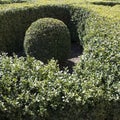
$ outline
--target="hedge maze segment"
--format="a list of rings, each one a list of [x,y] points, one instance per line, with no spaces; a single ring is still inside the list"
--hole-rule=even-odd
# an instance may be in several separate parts
[[[22,57],[18,58],[17,56],[9,57],[6,54],[0,55],[0,119],[3,120],[39,120],[37,119],[44,120],[120,120],[120,11],[120,5],[118,4],[113,6],[95,5],[91,3],[91,0],[87,0],[87,2],[81,1],[74,1],[70,0],[68,3],[68,1],[49,3],[51,2],[43,3],[38,2],[34,4],[28,3],[5,5],[0,5],[0,52],[7,52],[10,54],[14,52],[20,52],[23,48],[23,44],[26,30],[28,29],[32,22],[36,21],[38,19],[46,17],[51,17],[63,21],[67,26],[70,32],[71,36],[71,40],[77,41],[84,47],[84,51],[82,55],[78,64],[74,66],[74,70],[71,75],[67,70],[61,72],[55,61],[51,60],[48,64],[44,64],[34,58],[28,57]],[[96,2],[99,0],[92,0],[92,2]]]

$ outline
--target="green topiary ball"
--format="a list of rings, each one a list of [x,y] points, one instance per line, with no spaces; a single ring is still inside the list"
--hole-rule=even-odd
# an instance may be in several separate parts
[[[46,61],[52,58],[57,59],[59,61],[63,61],[69,57],[70,53],[71,45],[70,34],[68,29],[66,25],[61,21],[57,19],[51,18],[41,18],[31,24],[31,25],[26,32],[25,37],[24,44],[24,48],[26,55],[29,55],[44,62],[48,62]]]

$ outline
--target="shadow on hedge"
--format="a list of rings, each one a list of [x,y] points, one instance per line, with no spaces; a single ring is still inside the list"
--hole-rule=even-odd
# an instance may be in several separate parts
[[[24,3],[28,1],[0,1],[0,4],[7,4],[20,3]]]
[[[92,2],[92,4],[97,5],[109,6],[112,7],[116,5],[120,5],[120,3],[118,2]]]
[[[60,69],[63,70],[64,70],[65,67],[68,67],[69,73],[72,73],[73,71],[73,66],[75,66],[75,65],[79,60],[79,56],[81,56],[84,50],[83,46],[79,45],[79,43],[78,43],[74,41],[74,42],[71,43],[71,54],[69,58],[67,60],[62,62],[63,63],[59,63]]]

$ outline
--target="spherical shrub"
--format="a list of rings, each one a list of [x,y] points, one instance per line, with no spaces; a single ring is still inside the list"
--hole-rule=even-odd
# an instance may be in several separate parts
[[[62,61],[68,58],[70,53],[71,45],[70,34],[68,29],[66,25],[61,21],[57,19],[49,18],[41,18],[31,24],[31,25],[26,32],[25,36],[24,45],[24,49],[26,54],[36,58],[44,62],[52,58],[59,60],[57,61]]]

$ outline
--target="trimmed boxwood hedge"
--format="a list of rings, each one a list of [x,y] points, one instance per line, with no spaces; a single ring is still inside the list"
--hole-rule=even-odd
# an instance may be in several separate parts
[[[40,18],[49,17],[58,19],[64,22],[67,26],[70,31],[72,41],[77,41],[79,42],[78,32],[77,31],[77,25],[79,21],[81,24],[79,26],[81,25],[81,29],[80,36],[82,36],[82,31],[84,31],[84,24],[86,17],[87,19],[88,12],[78,7],[73,7],[66,5],[43,5],[41,6],[33,6],[31,7],[27,6],[14,9],[15,8],[11,8],[8,10],[4,10],[0,11],[0,50],[1,51],[7,52],[11,54],[11,53],[16,52],[16,53],[21,51],[23,48],[23,44],[25,33],[28,28],[31,24],[33,22]],[[83,39],[81,38],[80,38],[81,41]]]
[[[68,29],[66,25],[61,21],[57,19],[51,18],[41,18],[31,24],[31,25],[26,32],[25,36],[24,45],[24,49],[26,54],[34,57],[39,60],[44,61],[42,62],[47,62],[49,60],[53,58],[59,61],[60,62],[64,61],[69,58],[71,50],[71,43],[70,34]]]
[[[8,120],[6,119],[16,120],[20,119],[25,120],[29,119],[33,120],[37,119],[44,120],[87,120],[120,120],[120,52],[120,24],[119,5],[112,7],[99,6],[95,5],[91,5],[90,6],[88,2],[87,6],[83,4],[63,5],[53,5],[49,6],[39,5],[35,7],[33,5],[29,5],[25,7],[19,7],[15,9],[11,8],[9,10],[0,12],[0,22],[2,29],[0,29],[0,45],[1,51],[4,50],[9,52],[16,51],[20,51],[22,48],[22,44],[24,36],[26,30],[32,22],[39,18],[44,17],[50,17],[57,18],[65,22],[70,30],[71,36],[79,38],[81,44],[83,45],[84,49],[83,55],[80,58],[80,62],[75,66],[72,74],[69,74],[66,69],[64,72],[60,71],[58,66],[53,60],[49,63],[45,65],[33,58],[28,57],[26,58],[8,57],[5,55],[0,56],[0,116],[2,120]],[[12,17],[8,23],[7,21],[11,14]],[[18,29],[19,35],[17,32]]]
[[[120,106],[119,95],[119,90],[118,77],[109,87],[108,84],[112,78],[105,83],[102,81],[101,75],[99,78],[100,72],[99,74],[97,70],[97,78],[93,69],[90,71],[86,71],[78,66],[81,70],[77,68],[73,74],[68,74],[67,70],[63,71],[60,71],[58,66],[54,60],[52,60],[47,64],[45,65],[39,61],[33,58],[29,57],[26,58],[22,57],[18,58],[17,56],[9,57],[4,54],[0,57],[0,116],[1,120],[57,120],[87,120],[85,119],[92,120],[106,120],[104,119],[113,120],[119,120],[120,116],[120,112],[119,110]]]

